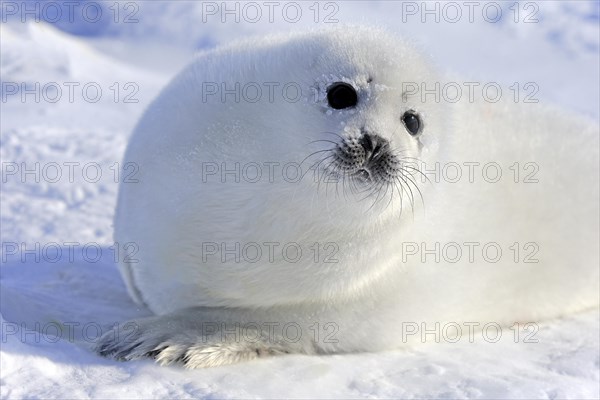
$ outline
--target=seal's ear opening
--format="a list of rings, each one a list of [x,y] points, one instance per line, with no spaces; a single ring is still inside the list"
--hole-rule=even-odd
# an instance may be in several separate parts
[[[356,91],[353,86],[347,83],[343,82],[337,82],[329,86],[327,90],[327,96],[328,102],[331,107],[335,109],[343,109],[353,107],[357,104],[358,100],[358,96]]]

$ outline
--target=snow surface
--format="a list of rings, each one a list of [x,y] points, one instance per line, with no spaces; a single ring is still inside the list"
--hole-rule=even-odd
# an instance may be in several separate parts
[[[122,320],[148,315],[129,300],[114,263],[111,223],[118,185],[114,176],[115,163],[119,163],[135,120],[168,79],[198,51],[253,34],[326,26],[314,22],[308,8],[312,3],[301,3],[306,17],[293,25],[277,17],[274,23],[222,22],[214,17],[203,23],[201,2],[138,2],[137,23],[111,23],[112,2],[100,2],[105,17],[94,25],[77,16],[72,23],[64,17],[55,23],[35,22],[30,15],[25,22],[7,12],[5,0],[0,9],[2,20],[0,35],[2,97],[0,119],[0,155],[2,162],[0,302],[2,331],[0,358],[0,398],[257,398],[600,398],[600,321],[598,309],[540,324],[535,343],[524,343],[524,330],[515,344],[514,331],[505,329],[498,343],[490,343],[477,334],[473,342],[428,344],[411,349],[379,353],[312,357],[295,355],[212,369],[188,371],[178,367],[160,367],[147,360],[125,363],[99,358],[88,350],[99,330]],[[525,24],[512,22],[511,2],[502,2],[503,19],[493,24],[476,17],[475,23],[421,22],[417,16],[402,22],[401,2],[337,2],[337,19],[343,23],[377,24],[416,40],[441,68],[471,81],[498,82],[505,85],[534,81],[539,85],[538,98],[561,105],[566,113],[582,113],[599,120],[600,99],[599,88],[600,11],[599,2],[537,2],[539,23]],[[57,81],[64,93],[58,102],[35,101],[32,95],[8,95],[7,82],[27,83],[29,88]],[[92,81],[104,91],[99,102],[91,103],[82,98],[81,87]],[[39,182],[34,174],[13,176],[10,168],[31,167],[40,162]],[[128,82],[135,83],[137,103],[124,103]],[[71,103],[65,82],[79,82]],[[53,163],[59,166],[63,176],[51,183]],[[121,89],[116,102],[110,88],[116,81]],[[28,254],[14,248],[21,244],[35,251]],[[74,179],[68,179],[68,163],[73,162]],[[103,173],[99,181],[92,181],[97,168]],[[96,243],[103,255],[94,262]],[[60,244],[62,253],[59,257],[54,244]],[[120,2],[122,14],[129,2]],[[83,177],[84,166],[94,163]]]

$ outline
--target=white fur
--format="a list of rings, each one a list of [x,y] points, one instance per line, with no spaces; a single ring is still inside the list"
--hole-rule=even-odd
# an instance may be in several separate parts
[[[599,280],[598,231],[598,127],[564,110],[553,110],[530,104],[463,102],[452,104],[402,98],[402,82],[428,82],[443,81],[413,47],[378,30],[353,27],[275,37],[241,43],[202,54],[178,75],[147,110],[132,136],[124,161],[139,164],[138,183],[122,183],[115,220],[115,239],[120,243],[137,242],[139,263],[120,263],[131,296],[161,316],[139,321],[136,346],[107,334],[98,345],[99,352],[127,359],[152,355],[163,364],[182,360],[190,367],[219,365],[269,354],[364,351],[400,347],[402,323],[491,322],[506,324],[550,318],[598,305]],[[309,174],[299,183],[284,182],[278,174],[274,182],[201,181],[200,163],[300,162],[312,153],[333,145],[315,140],[338,140],[327,131],[348,137],[363,126],[390,140],[392,147],[431,166],[436,162],[498,162],[506,174],[514,162],[539,164],[538,184],[514,183],[510,177],[492,185],[482,180],[480,172],[474,183],[427,183],[417,179],[423,202],[412,185],[413,202],[408,191],[387,193],[373,205],[374,197],[363,201],[347,185],[314,181]],[[401,243],[498,242],[505,252],[512,243],[537,242],[539,264],[515,263],[507,252],[498,263],[472,262],[445,263],[423,262],[414,257],[403,263]],[[276,262],[203,262],[200,251],[205,242],[230,243],[297,242],[306,250],[312,243],[336,243],[339,247],[334,264],[316,263],[308,256],[296,264],[278,258]],[[260,102],[202,101],[202,83],[297,82],[306,97],[295,103],[263,97]],[[298,343],[271,339],[254,342],[213,338],[204,342],[194,323],[213,320],[233,327],[236,323],[297,322],[304,335]],[[352,110],[331,110],[322,94],[316,99],[311,95],[335,81],[349,82],[359,89],[359,104]],[[417,110],[424,118],[425,130],[418,140],[410,136],[399,119],[407,109]],[[314,323],[335,323],[335,342],[307,339]]]

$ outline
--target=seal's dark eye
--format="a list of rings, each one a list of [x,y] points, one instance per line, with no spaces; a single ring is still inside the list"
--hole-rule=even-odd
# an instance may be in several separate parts
[[[338,82],[333,84],[328,88],[327,95],[328,102],[331,107],[335,109],[343,109],[355,106],[358,101],[358,97],[356,92],[354,88],[349,84],[341,82]]]
[[[403,122],[410,135],[417,136],[421,131],[422,124],[419,116],[413,111],[406,111],[402,117]]]

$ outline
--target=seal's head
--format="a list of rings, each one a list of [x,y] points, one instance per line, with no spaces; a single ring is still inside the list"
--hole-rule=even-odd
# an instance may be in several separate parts
[[[315,147],[320,148],[308,158],[317,161],[310,165],[320,172],[320,182],[332,183],[336,191],[348,192],[353,213],[359,208],[372,214],[383,213],[390,205],[408,198],[411,208],[415,206],[415,197],[420,191],[421,177],[416,160],[437,150],[437,140],[442,130],[443,107],[439,104],[428,104],[422,101],[420,90],[422,86],[433,87],[434,76],[428,64],[414,48],[378,30],[360,29],[350,32],[344,30],[335,31],[331,36],[323,37],[322,50],[315,51],[316,58],[311,72],[316,81],[313,85],[317,96],[313,104],[307,101],[311,116],[322,125],[315,128]],[[402,208],[397,206],[394,211],[400,213]]]
[[[392,262],[378,262],[375,257],[384,256],[385,246],[394,245],[403,226],[402,217],[421,204],[424,184],[416,160],[435,157],[443,132],[445,114],[440,103],[422,101],[421,89],[435,87],[435,76],[427,62],[408,44],[377,29],[348,27],[272,37],[259,41],[243,42],[204,53],[174,79],[143,117],[129,146],[127,159],[139,164],[140,185],[131,185],[121,191],[121,203],[135,190],[128,212],[117,213],[116,227],[139,224],[135,239],[148,237],[147,247],[168,248],[167,254],[177,253],[177,264],[186,272],[178,281],[192,281],[190,291],[198,292],[197,282],[206,282],[205,294],[224,299],[228,305],[267,305],[350,293],[375,277]],[[287,263],[279,252],[267,262],[223,262],[216,266],[201,258],[205,242],[233,244],[262,243],[299,243],[305,251],[303,261]],[[336,263],[323,265],[324,257],[306,257],[314,243],[337,245]],[[152,228],[147,228],[148,211],[155,216]],[[198,270],[202,276],[191,279],[190,272]],[[257,282],[271,282],[268,291]],[[172,258],[161,262],[173,264]]]
[[[344,27],[328,30],[272,37],[262,43],[244,42],[202,55],[180,78],[176,96],[188,91],[188,112],[178,111],[178,124],[190,137],[189,147],[194,148],[203,162],[213,161],[241,164],[240,181],[253,180],[243,176],[243,166],[250,168],[253,176],[258,162],[261,178],[253,186],[242,190],[274,193],[304,204],[304,197],[319,194],[317,202],[330,203],[329,212],[368,212],[373,215],[392,212],[400,215],[402,199],[408,200],[402,208],[412,208],[422,201],[419,192],[423,181],[416,160],[436,152],[446,117],[443,104],[424,100],[423,92],[435,88],[435,76],[427,61],[410,45],[378,29]],[[236,183],[231,172],[227,183]],[[300,183],[296,178],[297,174],[304,177]],[[223,170],[217,177],[221,181]]]

